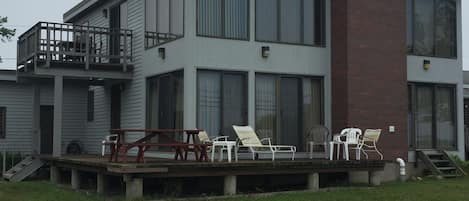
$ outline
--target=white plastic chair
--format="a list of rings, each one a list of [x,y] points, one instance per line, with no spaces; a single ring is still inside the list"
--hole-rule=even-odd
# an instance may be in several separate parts
[[[223,152],[227,150],[228,157],[228,161],[231,162],[231,151],[237,149],[230,145],[232,145],[234,141],[228,141],[229,136],[221,136],[215,137],[210,139],[210,138],[206,131],[203,131],[199,132],[198,137],[201,143],[203,143],[213,145],[208,148],[211,150],[206,150],[211,152],[211,160],[213,163],[214,159],[214,153],[216,148],[219,147],[219,161],[223,159]],[[237,153],[235,153],[235,160],[238,161]]]
[[[349,148],[350,146],[354,146],[355,148],[359,147],[360,141],[360,137],[362,133],[361,129],[357,128],[344,128],[339,135],[335,135],[330,143],[330,160],[333,160],[333,151],[334,145],[337,145],[337,160],[339,157],[340,145],[344,145],[344,158],[349,161]],[[356,159],[359,160],[360,158],[360,152],[358,148],[356,151]]]
[[[106,145],[113,144],[117,144],[118,136],[119,135],[112,134],[114,135],[109,135],[105,136],[105,138],[102,142],[102,156],[106,155],[105,154],[105,151]]]
[[[265,138],[260,141],[254,130],[249,126],[237,126],[233,125],[233,128],[239,139],[242,145],[238,145],[237,147],[248,147],[252,155],[254,161],[257,153],[263,153],[272,154],[272,161],[275,161],[275,153],[292,153],[292,160],[294,160],[296,150],[296,146],[286,145],[272,145],[270,138]],[[262,142],[266,143],[268,144],[262,144]]]
[[[368,154],[365,152],[375,152],[379,155],[381,160],[383,160],[383,155],[378,149],[376,144],[378,141],[381,133],[381,129],[366,129],[364,133],[360,143],[358,147],[359,151],[363,152],[366,157],[367,160],[368,158]]]

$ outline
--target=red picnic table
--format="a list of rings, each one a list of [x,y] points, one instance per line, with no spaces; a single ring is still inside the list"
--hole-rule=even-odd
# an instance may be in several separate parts
[[[187,160],[188,151],[193,151],[198,161],[208,160],[207,148],[208,144],[196,143],[196,137],[201,130],[197,129],[188,129],[190,130],[182,129],[112,129],[111,134],[117,134],[117,143],[110,143],[111,153],[109,160],[117,162],[120,154],[123,158],[123,162],[127,162],[127,154],[129,149],[137,147],[138,149],[137,158],[136,163],[144,162],[144,153],[151,147],[169,147],[175,149],[175,160]],[[140,132],[145,134],[145,136],[133,142],[126,142],[126,133],[130,132],[133,133]],[[179,142],[167,135],[170,134],[175,135],[179,133],[184,133],[187,135],[186,142]],[[151,140],[158,135],[160,140],[165,138],[167,142],[161,142],[155,143]],[[192,137],[192,143],[189,142]]]

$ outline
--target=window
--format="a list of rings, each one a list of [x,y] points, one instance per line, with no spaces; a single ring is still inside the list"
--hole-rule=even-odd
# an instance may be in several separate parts
[[[145,0],[145,47],[149,48],[180,38],[184,35],[184,0]]]
[[[456,4],[455,0],[407,0],[407,46],[410,54],[425,56],[431,56],[449,58],[457,57],[457,38],[456,31],[457,27],[456,10]]]
[[[94,121],[94,111],[95,91],[91,89],[88,91],[87,104],[87,119],[89,122]]]
[[[197,35],[202,36],[224,38],[230,39],[249,40],[249,0],[197,0]]]
[[[0,139],[5,139],[6,135],[6,107],[0,107]]]
[[[325,45],[325,0],[256,0],[256,40],[260,41],[285,43],[321,46]]]
[[[246,74],[238,72],[212,71],[204,70],[198,70],[197,99],[197,122],[198,128],[204,129],[211,136],[225,135],[235,139],[235,134],[232,128],[232,125],[246,125],[247,121],[247,87]]]
[[[275,143],[282,144],[288,144],[295,145],[300,150],[305,150],[304,137],[308,131],[310,126],[323,124],[323,89],[321,78],[315,78],[302,76],[280,75],[256,74],[256,84],[255,88],[256,92],[255,103],[256,121],[256,132],[260,138],[271,138]]]
[[[455,87],[452,85],[443,85],[429,84],[413,83],[409,85],[409,126],[410,140],[409,138],[410,147],[418,149],[446,149],[457,150],[457,139],[456,135],[457,131],[456,122]]]

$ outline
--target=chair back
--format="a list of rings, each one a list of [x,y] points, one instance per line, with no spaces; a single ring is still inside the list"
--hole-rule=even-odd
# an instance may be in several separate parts
[[[328,128],[322,125],[313,125],[309,130],[306,137],[306,142],[309,143],[309,142],[320,143],[329,142],[330,140],[330,133]]]
[[[366,129],[364,133],[363,138],[364,141],[368,141],[377,142],[379,139],[381,131],[381,129]]]
[[[357,128],[346,128],[342,130],[340,135],[343,136],[347,137],[346,138],[344,142],[351,144],[358,144],[359,142],[360,137],[362,134],[362,133],[361,129]]]
[[[262,144],[254,130],[249,126],[238,126],[234,125],[232,126],[237,136],[241,142],[244,146],[262,146]]]
[[[108,143],[117,143],[118,137],[118,135],[116,134],[113,134],[105,136],[105,142]]]
[[[204,143],[211,142],[211,141],[209,137],[209,136],[206,131],[200,131],[198,134],[198,138],[201,143]]]

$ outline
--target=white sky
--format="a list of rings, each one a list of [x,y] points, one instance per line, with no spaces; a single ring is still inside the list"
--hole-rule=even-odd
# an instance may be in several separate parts
[[[8,27],[17,29],[17,36],[20,35],[33,25],[39,21],[62,22],[62,14],[82,0],[1,0],[0,12],[0,16],[8,16],[9,22],[5,25]],[[8,68],[12,69],[16,67],[16,37],[11,42],[4,43],[0,43],[0,54],[4,62],[0,64],[0,68]],[[462,2],[462,13],[463,23],[462,27],[463,33],[463,39],[462,43],[463,47],[463,67],[465,63],[469,63],[469,36],[465,36],[469,33],[469,12],[463,12],[469,10],[469,3],[467,0]],[[469,64],[468,65],[464,69],[469,71]]]

